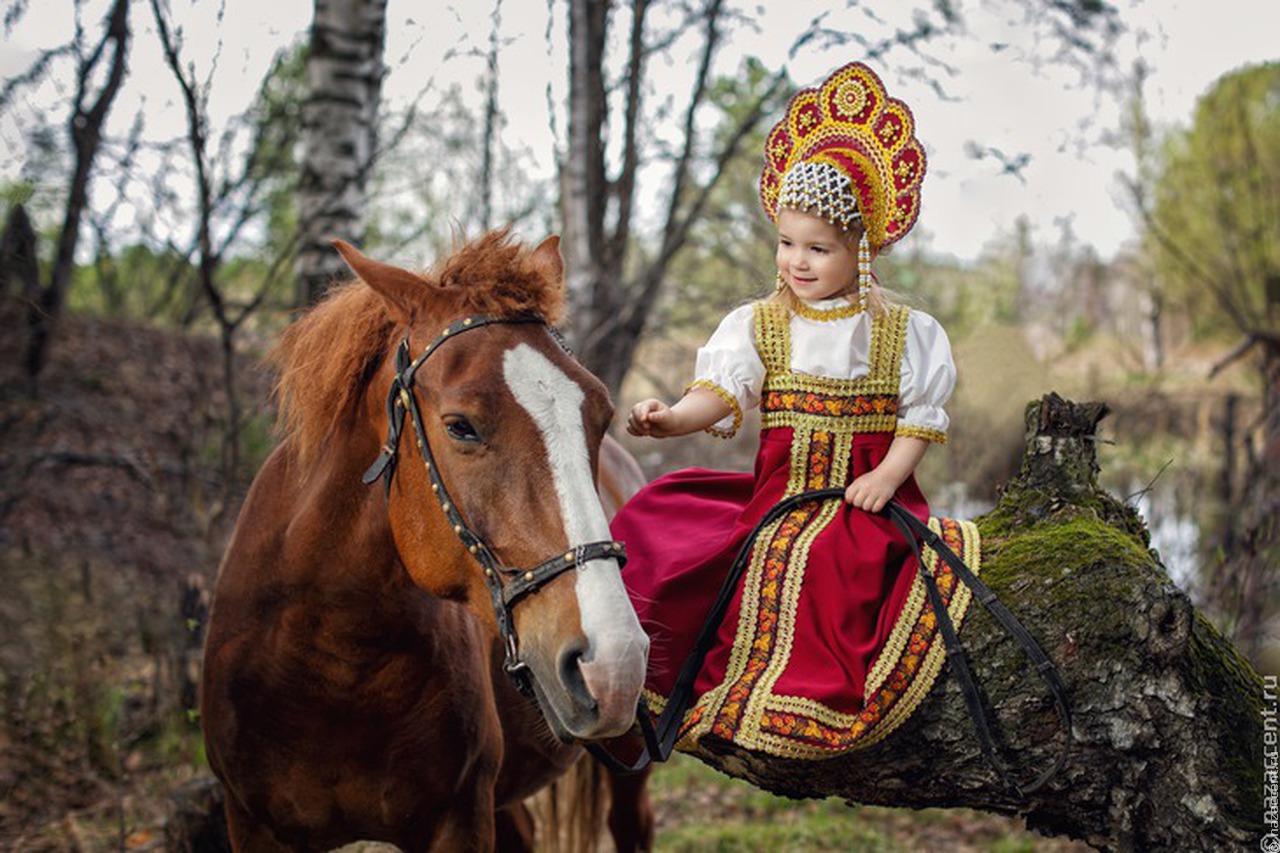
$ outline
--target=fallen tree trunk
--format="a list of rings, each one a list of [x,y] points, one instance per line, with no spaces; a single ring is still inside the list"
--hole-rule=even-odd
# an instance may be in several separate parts
[[[823,761],[785,760],[718,742],[705,744],[696,755],[704,762],[774,793],[797,798],[840,797],[851,803],[914,807],[965,807],[1024,817],[1028,827],[1044,834],[1072,837],[1104,850],[1221,850],[1256,844],[1263,828],[1263,684],[1254,670],[1194,608],[1165,572],[1137,513],[1096,486],[1095,428],[1107,410],[1103,404],[1071,404],[1052,394],[1027,408],[1027,446],[1020,473],[1005,490],[996,509],[976,521],[983,535],[982,577],[1030,631],[1060,671],[1073,713],[1069,762],[1046,786],[1023,799],[1005,787],[984,759],[958,683],[947,670],[909,721],[879,744]],[[1025,784],[1054,763],[1065,738],[1047,689],[1010,636],[975,602],[961,632],[1003,762]]]

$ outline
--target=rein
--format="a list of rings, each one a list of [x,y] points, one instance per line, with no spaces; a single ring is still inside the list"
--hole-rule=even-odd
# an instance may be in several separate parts
[[[407,413],[429,477],[431,489],[454,533],[481,567],[505,650],[504,669],[522,694],[534,699],[532,676],[526,663],[520,659],[513,609],[518,602],[567,571],[597,559],[616,559],[621,566],[626,561],[623,543],[610,540],[599,540],[576,545],[529,568],[510,567],[503,564],[482,537],[469,526],[448,492],[430,447],[414,387],[415,373],[441,345],[462,333],[495,324],[538,324],[550,329],[542,318],[535,315],[500,317],[479,315],[458,320],[448,326],[413,360],[408,333],[397,349],[395,357],[395,372],[387,398],[388,438],[377,458],[362,477],[367,486],[384,477],[388,498],[398,458],[398,449]]]
[[[994,767],[1004,784],[1020,798],[1040,788],[1062,769],[1070,752],[1071,716],[1064,687],[1052,662],[1012,613],[943,540],[894,500],[881,512],[893,522],[910,545],[925,583],[927,595],[943,636],[947,658],[962,687],[985,759]],[[1020,646],[1048,687],[1065,730],[1064,746],[1054,765],[1029,784],[1021,787],[998,759],[982,701],[968,665],[966,654],[931,572],[925,568],[918,538],[943,559]],[[587,745],[594,756],[614,772],[635,774],[653,761],[667,761],[674,749],[684,715],[693,699],[694,682],[743,575],[756,540],[766,527],[800,504],[844,497],[844,489],[836,487],[798,493],[775,504],[757,523],[740,548],[691,651],[681,667],[669,700],[656,720],[642,697],[638,720],[645,751],[631,764],[625,764],[598,745]]]

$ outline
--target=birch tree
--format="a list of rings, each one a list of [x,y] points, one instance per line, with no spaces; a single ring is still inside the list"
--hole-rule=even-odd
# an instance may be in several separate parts
[[[341,260],[330,248],[330,240],[337,236],[358,243],[363,242],[369,180],[377,148],[377,130],[382,83],[385,73],[386,0],[316,0],[308,60],[309,94],[302,112],[304,150],[298,198],[299,217],[298,302],[305,305],[315,301],[346,270]]]

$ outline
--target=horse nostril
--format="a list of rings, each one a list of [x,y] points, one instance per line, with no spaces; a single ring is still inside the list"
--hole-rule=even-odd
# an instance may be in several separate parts
[[[565,650],[560,656],[558,672],[561,683],[570,696],[581,705],[587,708],[595,709],[596,701],[588,687],[582,670],[583,652],[581,648],[576,646]]]

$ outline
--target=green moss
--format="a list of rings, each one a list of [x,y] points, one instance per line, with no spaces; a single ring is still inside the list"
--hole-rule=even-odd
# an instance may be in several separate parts
[[[1150,547],[1149,533],[1136,510],[1117,500],[1104,490],[1095,488],[1074,491],[1067,500],[1059,492],[1026,486],[1016,480],[1002,495],[999,505],[987,516],[986,524],[990,526],[992,536],[1007,535],[1019,532],[1052,516],[1065,507],[1073,507],[1090,512],[1101,521],[1128,534],[1144,548]]]
[[[1266,689],[1258,674],[1230,643],[1226,641],[1206,618],[1195,611],[1185,675],[1191,693],[1208,698],[1211,703],[1210,716],[1219,721],[1214,730],[1220,733],[1219,749],[1223,778],[1234,781],[1233,788],[1239,795],[1237,800],[1222,803],[1230,814],[1233,823],[1261,832],[1264,757],[1262,716]]]
[[[983,576],[993,588],[1008,587],[1019,577],[1033,577],[1053,581],[1059,580],[1065,572],[1103,565],[1132,570],[1151,570],[1155,564],[1150,552],[1129,533],[1115,528],[1089,509],[1075,506],[1062,506],[1052,514],[1029,526],[1011,527],[1007,516],[999,510],[977,521],[983,540]],[[1108,592],[1092,584],[1085,591],[1092,598]]]

